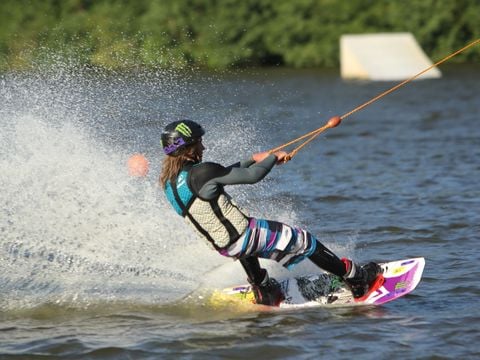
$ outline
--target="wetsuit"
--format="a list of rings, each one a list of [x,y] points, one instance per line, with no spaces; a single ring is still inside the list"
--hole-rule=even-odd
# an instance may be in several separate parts
[[[202,237],[222,255],[239,259],[245,269],[250,280],[254,283],[258,283],[263,279],[264,275],[261,271],[258,258],[272,259],[289,268],[308,257],[321,268],[339,276],[344,276],[346,271],[344,263],[335,255],[321,244],[311,233],[297,227],[293,227],[279,222],[249,217],[246,213],[239,209],[224,190],[225,185],[246,184],[252,184],[260,181],[267,175],[276,163],[275,155],[271,155],[257,164],[252,160],[243,161],[227,167],[214,163],[189,163],[182,169],[175,183],[168,181],[165,188],[165,192],[169,201],[178,213],[186,218],[187,220]]]

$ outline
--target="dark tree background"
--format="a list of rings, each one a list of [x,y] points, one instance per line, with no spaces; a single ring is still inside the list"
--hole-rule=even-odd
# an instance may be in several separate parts
[[[290,67],[315,67],[336,66],[338,62],[340,35],[351,33],[394,32],[412,32],[431,58],[437,60],[480,37],[480,0],[253,0],[1,0],[0,5],[0,69],[22,69],[40,61],[47,61],[53,54],[90,65],[117,69],[148,66],[157,67],[177,67],[194,66],[208,68],[222,68],[279,65]],[[480,57],[480,45],[452,60],[457,62],[478,61]]]

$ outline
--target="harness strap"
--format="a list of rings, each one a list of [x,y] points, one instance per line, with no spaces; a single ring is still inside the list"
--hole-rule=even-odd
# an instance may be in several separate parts
[[[239,238],[241,234],[239,234],[235,227],[233,225],[224,215],[221,211],[221,210],[216,200],[213,200],[209,201],[212,210],[220,221],[225,227],[229,235],[229,239],[231,239],[227,245],[228,246]]]

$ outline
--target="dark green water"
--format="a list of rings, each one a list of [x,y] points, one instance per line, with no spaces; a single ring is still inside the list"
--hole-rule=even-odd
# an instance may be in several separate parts
[[[234,187],[230,192],[250,214],[306,226],[339,255],[364,261],[424,256],[427,262],[423,280],[413,294],[382,307],[361,309],[311,309],[304,311],[262,313],[213,308],[199,294],[183,299],[200,286],[208,290],[246,281],[240,265],[214,253],[190,232],[167,204],[155,185],[162,157],[159,147],[159,132],[166,123],[183,115],[203,123],[207,130],[205,159],[230,164],[256,151],[267,150],[323,125],[332,115],[343,114],[394,84],[390,83],[342,82],[336,72],[268,70],[230,74],[178,74],[167,72],[121,75],[65,68],[34,74],[3,74],[0,79],[0,188],[0,359],[171,359],[274,358],[420,358],[429,359],[450,358],[473,359],[480,357],[479,254],[477,250],[480,230],[480,68],[476,66],[447,66],[442,79],[415,82],[345,120],[339,127],[325,132],[287,164],[276,168],[261,185]],[[130,153],[145,152],[151,163],[151,170],[144,182],[128,178],[125,164]],[[317,271],[305,261],[294,270],[295,274]],[[275,277],[288,273],[272,263],[264,263]]]

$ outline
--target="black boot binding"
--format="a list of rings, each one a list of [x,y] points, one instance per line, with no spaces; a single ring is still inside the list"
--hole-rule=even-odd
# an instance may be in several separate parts
[[[247,274],[248,280],[252,287],[257,305],[258,304],[273,306],[279,306],[279,304],[284,298],[280,285],[275,279],[269,277],[267,271],[261,267],[258,258],[252,256],[239,259]]]
[[[360,298],[367,294],[371,286],[382,272],[381,268],[377,263],[371,262],[367,264],[360,267],[354,263],[350,260],[346,259],[342,259],[346,265],[347,269],[347,272],[344,277],[344,281],[349,287],[352,292],[353,298]]]
[[[262,269],[265,275],[263,279],[260,284],[254,284],[249,278],[248,280],[251,284],[254,293],[255,299],[257,304],[272,306],[279,306],[280,302],[284,300],[284,296],[281,290],[281,286],[274,278],[270,278],[266,270]]]

